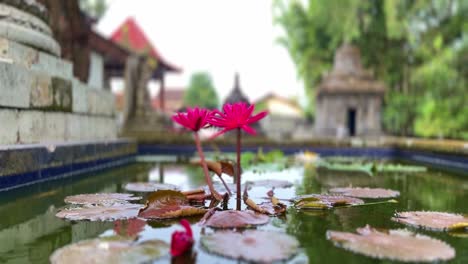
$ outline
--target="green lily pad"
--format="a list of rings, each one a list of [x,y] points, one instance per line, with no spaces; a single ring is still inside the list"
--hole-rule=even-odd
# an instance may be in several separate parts
[[[334,193],[346,196],[348,196],[360,198],[391,198],[399,196],[401,194],[397,191],[380,188],[370,188],[364,187],[366,188],[358,187],[346,187],[344,188],[335,188],[329,189],[330,193]]]
[[[404,172],[409,173],[426,172],[427,168],[423,166],[410,165],[396,164],[387,164],[383,163],[385,164],[374,164],[374,166],[373,170],[379,172]]]
[[[158,183],[152,182],[133,182],[131,183],[127,183],[124,188],[128,191],[139,192],[154,192],[160,190],[176,190],[180,189],[175,185],[171,184]]]
[[[202,219],[201,224],[209,227],[218,228],[248,228],[256,226],[265,224],[269,222],[269,217],[263,214],[258,213],[251,211],[249,211],[225,210],[227,211],[216,211],[209,216]]]
[[[66,246],[55,251],[50,258],[50,262],[53,264],[65,263],[69,264],[94,263],[107,263],[111,264],[118,263],[148,263],[168,254],[169,252],[169,246],[166,242],[158,240],[150,240],[139,243],[129,240],[117,237],[103,237],[103,238],[81,241],[77,243]]]
[[[413,211],[407,212],[396,213],[392,219],[394,221],[408,225],[421,228],[440,231],[467,230],[468,232],[468,217],[458,214],[441,212],[419,211]]]
[[[200,240],[202,245],[208,252],[233,259],[259,263],[270,263],[289,259],[298,252],[299,244],[297,240],[293,237],[283,233],[254,230],[249,230],[241,233],[232,231],[225,231],[217,232],[213,234],[204,236]]]
[[[207,210],[206,209],[192,206],[189,205],[189,201],[184,194],[178,191],[168,190],[162,190],[155,192],[148,197],[145,207],[138,212],[138,216],[148,219],[167,219],[198,215],[205,214]]]
[[[132,194],[122,193],[97,193],[93,194],[83,194],[68,196],[63,200],[67,203],[77,205],[109,205],[113,204],[126,203],[133,200],[140,200],[142,197],[136,197]]]
[[[327,231],[327,238],[332,241],[336,245],[353,252],[380,259],[388,259],[393,261],[416,262],[427,262],[444,261],[449,260],[455,257],[455,250],[450,246],[444,242],[427,236],[413,233],[406,230],[397,230],[379,231],[373,228],[366,226],[367,227],[357,229],[357,234],[347,232]]]
[[[80,220],[99,221],[113,221],[121,219],[128,219],[133,218],[137,216],[139,211],[142,207],[142,205],[136,204],[116,204],[109,206],[101,206],[79,207],[72,208],[59,211],[56,215],[57,217],[62,218],[69,220],[76,221]]]
[[[351,197],[347,196],[338,195],[316,194],[311,194],[309,195],[305,195],[297,197],[293,199],[294,206],[299,209],[307,209],[320,210],[331,209],[336,207],[345,206],[352,206],[364,204],[364,201],[358,198]]]

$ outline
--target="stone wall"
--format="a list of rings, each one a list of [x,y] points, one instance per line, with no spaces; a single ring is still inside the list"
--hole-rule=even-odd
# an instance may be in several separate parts
[[[94,89],[82,83],[73,77],[73,64],[48,53],[26,46],[5,38],[0,38],[0,144],[79,141],[105,139],[115,139],[117,134],[114,97],[110,91],[106,91],[99,87]]]
[[[347,117],[348,109],[356,109],[356,136],[373,136],[381,134],[381,97],[373,94],[337,94],[335,95],[322,95],[316,102],[316,110],[315,131],[317,136],[322,137],[333,137],[340,138],[347,137],[349,133],[347,125]]]

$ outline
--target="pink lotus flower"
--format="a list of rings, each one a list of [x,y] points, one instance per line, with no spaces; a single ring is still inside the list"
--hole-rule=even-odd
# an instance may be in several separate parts
[[[177,257],[175,256],[180,256],[189,251],[190,251],[194,243],[193,234],[191,229],[190,224],[186,219],[181,219],[180,224],[184,227],[185,231],[175,231],[172,235],[170,252],[172,256]]]
[[[219,127],[224,129],[215,135],[216,136],[220,135],[230,130],[238,128],[242,129],[246,132],[255,136],[256,132],[252,127],[248,126],[258,121],[265,117],[268,113],[264,110],[256,115],[252,116],[255,106],[253,104],[249,106],[243,102],[238,102],[231,104],[225,104],[223,107],[223,112],[217,111],[219,110],[214,110],[208,121],[211,125]]]
[[[211,111],[203,108],[195,107],[192,109],[188,107],[186,112],[177,113],[171,118],[176,122],[186,128],[195,132],[199,131],[200,129],[204,128],[209,125],[208,120],[212,115]]]

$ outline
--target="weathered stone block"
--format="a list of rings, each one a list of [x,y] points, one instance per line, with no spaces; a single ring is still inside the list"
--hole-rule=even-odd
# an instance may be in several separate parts
[[[31,143],[40,142],[43,136],[45,124],[45,116],[44,112],[36,111],[19,111],[18,115],[19,135],[19,143]]]
[[[19,141],[22,143],[53,142],[65,141],[66,113],[59,113],[35,111],[20,111],[18,117],[19,115]]]
[[[60,78],[54,77],[50,77],[47,75],[39,74],[34,77],[36,81],[35,85],[31,89],[30,105],[32,109],[40,109],[53,111],[70,112],[72,111],[72,87],[71,82]]]
[[[88,88],[87,90],[88,106],[88,113],[95,115],[102,115],[113,116],[115,113],[115,99],[112,93],[108,91],[92,89]]]
[[[0,121],[1,125],[0,134],[0,144],[14,144],[17,142],[18,136],[18,112],[17,110],[5,109],[0,109]]]
[[[2,62],[0,62],[0,106],[12,107],[19,108],[28,108],[30,100],[30,90],[35,82],[34,78],[31,78],[31,74],[19,66],[14,65]]]
[[[66,140],[69,141],[77,141],[82,140],[81,136],[82,122],[82,116],[75,114],[66,114]]]
[[[27,69],[35,70],[44,73],[46,73],[51,76],[67,79],[73,79],[73,67],[71,63],[58,57],[46,53],[23,45],[5,38],[0,38],[0,60],[24,67]]]
[[[76,79],[73,79],[72,84],[72,100],[73,98],[72,109],[73,113],[87,113],[88,109],[88,104],[87,91],[88,87]]]

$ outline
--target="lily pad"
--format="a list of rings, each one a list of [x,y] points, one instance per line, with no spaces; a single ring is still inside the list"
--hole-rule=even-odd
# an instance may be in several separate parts
[[[348,206],[352,206],[364,204],[364,201],[358,198],[351,197],[347,196],[338,195],[316,194],[312,194],[310,195],[306,195],[297,197],[293,199],[294,205],[297,209],[317,209],[321,210],[335,208],[333,207]]]
[[[209,227],[218,228],[247,228],[268,223],[269,221],[269,217],[263,214],[261,214],[251,211],[226,210],[227,211],[216,211],[210,216],[202,220],[201,224]]]
[[[114,232],[120,236],[133,238],[137,237],[140,232],[143,231],[146,224],[146,221],[142,219],[138,218],[130,218],[132,219],[124,220],[118,220],[114,222]]]
[[[139,211],[138,216],[148,219],[166,219],[198,215],[205,214],[207,210],[203,208],[196,207],[190,206],[187,197],[182,193],[178,191],[168,190],[161,190],[151,194],[148,199],[144,208]]]
[[[84,263],[144,263],[151,262],[169,253],[169,246],[166,242],[158,240],[150,240],[139,243],[129,240],[117,237],[103,237],[103,238],[81,241],[77,243],[66,246],[57,250],[51,255],[50,260],[52,264],[64,263],[71,264],[75,263],[79,264]]]
[[[270,263],[289,259],[298,252],[299,244],[297,240],[293,237],[283,233],[254,230],[250,230],[240,233],[232,231],[227,231],[217,232],[213,234],[204,236],[200,240],[202,245],[208,252],[230,258],[244,261],[260,263]]]
[[[116,204],[111,206],[100,206],[80,207],[68,209],[64,209],[56,214],[57,217],[75,221],[81,220],[98,221],[113,221],[121,219],[128,219],[133,218],[137,216],[140,209],[141,209],[141,205],[137,204]]]
[[[67,196],[64,200],[66,203],[78,205],[108,205],[122,203],[126,203],[132,200],[140,200],[142,197],[136,197],[132,194],[122,193],[98,193],[94,194],[82,194],[70,196]]]
[[[245,183],[247,184],[251,187],[257,187],[276,188],[288,188],[293,186],[293,183],[289,181],[283,180],[279,180],[267,179],[265,180],[249,181]]]
[[[335,245],[340,246],[350,251],[379,259],[387,259],[395,261],[414,262],[431,262],[449,260],[455,257],[455,250],[450,246],[444,242],[427,236],[413,233],[406,230],[397,230],[379,231],[373,228],[366,226],[367,227],[357,229],[357,234],[347,232],[327,231],[327,238],[335,243]]]
[[[329,190],[332,193],[336,193],[341,195],[354,197],[361,198],[390,198],[399,196],[401,194],[397,191],[380,188],[373,188],[351,187],[347,187],[345,188],[333,188]]]
[[[441,212],[417,211],[413,211],[407,212],[396,213],[392,220],[401,223],[412,226],[417,227],[433,230],[443,231],[450,230],[455,230],[464,229],[468,230],[468,217],[458,214],[449,213]]]
[[[138,192],[154,192],[160,190],[178,190],[178,188],[176,185],[170,184],[159,183],[151,182],[133,182],[131,183],[127,183],[124,188],[129,191]]]
[[[427,168],[423,166],[410,165],[396,164],[378,164],[378,163],[374,165],[373,170],[379,172],[399,172],[412,173],[423,172],[427,171]]]

